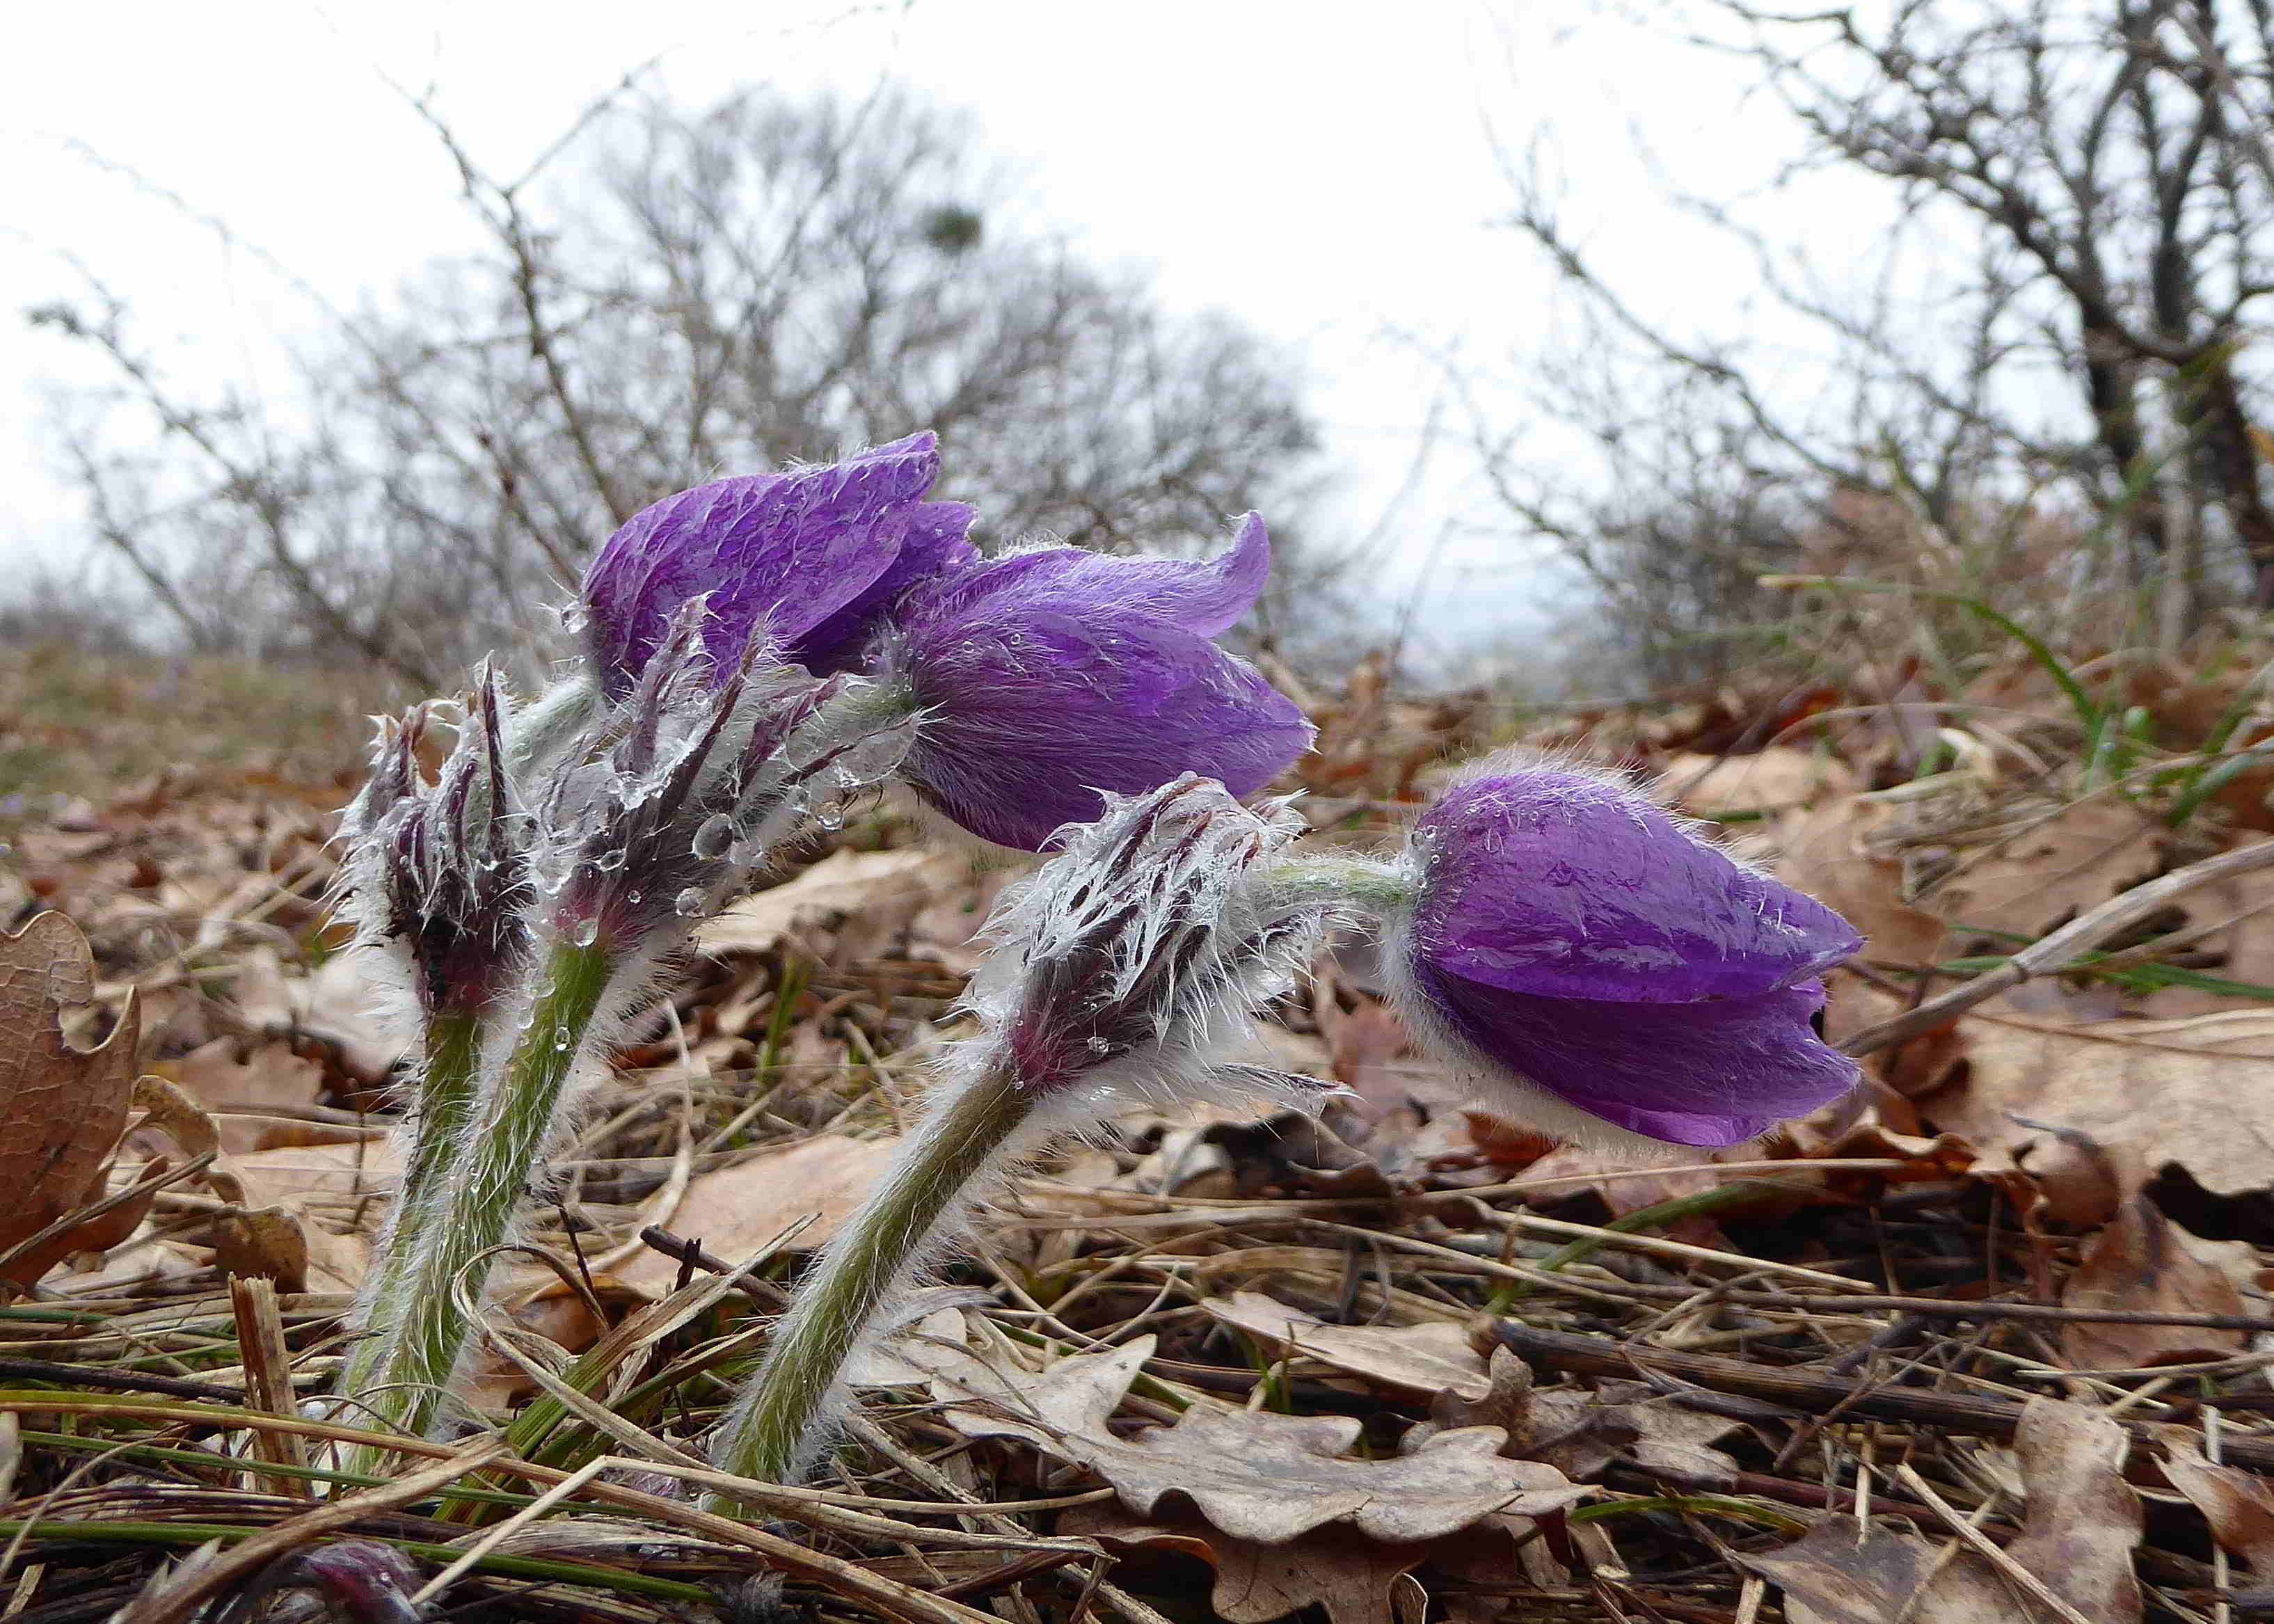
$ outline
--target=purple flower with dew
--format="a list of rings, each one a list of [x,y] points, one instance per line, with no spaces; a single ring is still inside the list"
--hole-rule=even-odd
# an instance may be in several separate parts
[[[1209,641],[1244,615],[1260,593],[1269,567],[1269,543],[1262,523],[1252,514],[1240,520],[1232,549],[1212,560],[1114,557],[1060,545],[969,566],[910,592],[881,653],[881,680],[906,688],[925,718],[903,775],[927,801],[968,831],[1001,845],[1039,851],[1059,827],[1096,818],[1108,793],[1143,793],[1190,771],[1217,779],[1237,796],[1261,788],[1309,747],[1313,731],[1299,708],[1253,668]]]
[[[1482,1102],[1517,1121],[1585,1141],[1654,1140],[1707,1147],[1739,1143],[1838,1097],[1856,1084],[1856,1064],[1821,1041],[1811,1023],[1826,1001],[1819,975],[1855,954],[1863,940],[1843,918],[1817,901],[1733,861],[1661,808],[1623,785],[1559,765],[1501,762],[1465,778],[1417,820],[1406,862],[1411,900],[1384,950],[1392,984],[1412,1020],[1487,1089]]]
[[[974,514],[966,505],[922,500],[939,473],[936,436],[923,432],[828,465],[716,481],[663,499],[634,515],[607,540],[585,573],[580,596],[589,647],[607,696],[629,694],[684,603],[705,598],[712,614],[704,640],[721,673],[733,669],[755,632],[770,636],[779,657],[823,675],[851,667],[897,600],[915,583],[976,557],[965,538]]]

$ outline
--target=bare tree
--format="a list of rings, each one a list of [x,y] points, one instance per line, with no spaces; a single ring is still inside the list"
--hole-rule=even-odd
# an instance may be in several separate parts
[[[1746,245],[1783,334],[1814,333],[1826,360],[1813,394],[1736,335],[1678,332],[1643,314],[1569,229],[1538,162],[1517,169],[1513,225],[1543,248],[1625,370],[1620,389],[1555,389],[1551,408],[1643,476],[1621,488],[1625,509],[1658,508],[1647,553],[1663,566],[1696,536],[1690,584],[1730,576],[1766,531],[1712,558],[1732,483],[1766,481],[1811,525],[1842,521],[1839,493],[1865,493],[1908,510],[1921,531],[1978,532],[1993,509],[2060,514],[2093,565],[2160,594],[2160,637],[2175,643],[2223,593],[2274,605],[2274,538],[2250,336],[2274,279],[2274,13],[2259,0],[1913,0],[1785,15],[1742,0],[1712,0],[1720,30],[1698,42],[1744,65],[1794,113],[1808,149],[1788,179],[1812,167],[1871,174],[1888,182],[1894,229],[1870,252],[1816,263],[1796,247],[1805,229],[1768,234],[1742,223],[1724,200],[1668,194],[1660,206],[1699,215]],[[1485,436],[1501,457],[1501,490],[1527,529],[1587,536],[1599,554],[1613,531],[1565,501]],[[1660,573],[1632,581],[1681,613]],[[1710,477],[1697,448],[1716,441],[1729,460]],[[1899,255],[1914,274],[1898,287]]]
[[[425,682],[474,650],[513,640],[614,526],[648,501],[708,477],[836,454],[928,426],[950,447],[948,494],[978,501],[998,540],[1043,530],[1103,548],[1214,540],[1228,513],[1294,506],[1315,440],[1289,359],[1227,318],[1165,315],[1140,277],[1088,266],[1054,233],[1027,220],[1013,178],[978,153],[969,122],[890,87],[862,101],[793,101],[750,90],[698,113],[621,97],[592,112],[528,176],[492,179],[433,117],[489,240],[486,252],[429,267],[384,311],[334,318],[298,350],[305,387],[298,400],[194,402],[135,347],[117,300],[40,313],[111,357],[128,399],[163,432],[154,450],[81,434],[74,441],[97,530],[196,641],[245,640],[248,604],[272,616],[271,642],[351,651]]]

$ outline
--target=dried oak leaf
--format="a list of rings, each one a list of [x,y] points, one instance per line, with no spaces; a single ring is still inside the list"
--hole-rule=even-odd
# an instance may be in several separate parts
[[[2156,1429],[2168,1449],[2164,1469],[2168,1479],[2203,1515],[2218,1545],[2243,1560],[2262,1581],[2274,1578],[2274,1484],[2254,1473],[2210,1462],[2203,1453],[2202,1436],[2191,1428],[2172,1425]]]
[[[865,1197],[895,1150],[894,1141],[823,1135],[694,1177],[676,1207],[660,1220],[669,1228],[729,1262],[740,1263],[801,1219],[814,1219],[794,1241],[801,1250],[817,1247],[827,1240]],[[624,1284],[660,1294],[674,1289],[682,1266],[674,1259],[648,1249],[614,1272]]]
[[[2015,1563],[2074,1610],[2098,1624],[2138,1624],[2144,1602],[2132,1567],[2143,1525],[2140,1502],[2121,1475],[2130,1440],[2120,1424],[2099,1410],[2056,1400],[2034,1397],[2025,1406],[2014,1449],[2028,1504],[2021,1534],[2006,1549]],[[1791,1624],[1878,1624],[1898,1617],[1909,1624],[2056,1624],[2059,1616],[1969,1549],[1941,1551],[1925,1541],[1880,1525],[1869,1530],[1845,1515],[1827,1517],[1801,1540],[1770,1554],[1739,1556],[1738,1560],[1785,1589]]]
[[[1873,839],[1896,814],[1886,803],[1850,795],[1783,816],[1776,831],[1780,878],[1817,897],[1845,915],[1868,938],[1864,956],[1876,963],[1928,965],[1940,961],[1946,927],[1942,919],[1905,901],[1902,866]]]
[[[1963,1137],[1978,1150],[1977,1177],[2017,1170],[2035,1181],[2051,1216],[2070,1224],[2100,1223],[2165,1166],[2180,1166],[2213,1195],[2236,1195],[2274,1187],[2274,1112],[2257,1102],[2274,1098],[2274,1054],[2239,1052],[2225,1045],[2245,1036],[2263,1049],[2273,1036],[2256,1016],[2240,1026],[2219,1017],[2174,1022],[2111,1021],[2067,1026],[1979,1016],[1964,1022],[1962,1059],[1917,1106],[1932,1127]]]
[[[126,1124],[139,1022],[131,994],[117,1025],[102,1043],[84,1051],[72,1044],[62,1027],[62,1011],[93,1000],[96,969],[86,939],[76,925],[58,912],[37,914],[15,934],[0,933],[0,1250],[14,1249],[102,1194],[106,1167]],[[54,1265],[90,1242],[81,1225],[50,1237],[0,1262],[0,1278],[17,1289],[27,1289]],[[95,1221],[114,1244],[117,1214]]]
[[[1338,1327],[1257,1292],[1238,1291],[1224,1298],[1210,1298],[1202,1304],[1212,1319],[1242,1330],[1276,1349],[1283,1348],[1341,1372],[1386,1386],[1426,1395],[1448,1390],[1468,1399],[1483,1399],[1491,1387],[1485,1364],[1461,1327],[1442,1320],[1408,1326]]]
[[[2035,1396],[2026,1402],[2014,1444],[2028,1504],[2022,1533],[2007,1549],[2014,1560],[2095,1624],[2135,1624],[2142,1615],[2144,1600],[2134,1570],[2134,1554],[2144,1530],[2142,1503],[2122,1475],[2132,1441],[2120,1422],[2097,1409],[2059,1400]]]
[[[2040,1624],[2041,1612],[2030,1609],[1974,1552],[1962,1549],[1946,1555],[1935,1545],[1881,1522],[1867,1526],[1852,1516],[1827,1515],[1800,1540],[1769,1553],[1737,1553],[1736,1560],[1783,1589],[1788,1624],[1883,1624],[1898,1618],[1909,1624]]]
[[[1962,944],[1970,932],[2006,932],[2035,938],[2120,893],[2157,871],[2165,826],[2127,801],[2096,800],[2074,802],[2048,815],[2023,819],[2013,831],[1962,853],[1959,865],[1919,897],[1921,906],[1945,920]],[[1988,951],[2003,951],[1994,939]]]
[[[2135,1195],[2121,1204],[2113,1218],[2089,1240],[2079,1265],[2062,1289],[2061,1305],[2074,1309],[2244,1315],[2254,1312],[2241,1288],[2256,1274],[2255,1252],[2247,1243],[2203,1240],[2169,1221],[2146,1195]],[[2062,1353],[2073,1369],[2135,1368],[2231,1357],[2247,1345],[2244,1333],[2180,1327],[2081,1320],[2063,1326],[2059,1338]]]
[[[1430,1545],[1394,1545],[1352,1538],[1329,1529],[1280,1544],[1262,1545],[1189,1522],[1163,1522],[1135,1517],[1116,1505],[1078,1507],[1060,1520],[1060,1533],[1093,1538],[1114,1551],[1171,1551],[1204,1560],[1216,1571],[1209,1602],[1211,1615],[1231,1624],[1266,1624],[1309,1605],[1321,1606],[1333,1624],[1397,1624],[1396,1593],[1408,1573],[1431,1554]]]
[[[295,1054],[288,1043],[272,1041],[249,1045],[225,1036],[152,1068],[182,1088],[215,1119],[223,1149],[241,1153],[282,1145],[335,1141],[353,1132],[326,1132],[277,1114],[275,1108],[292,1109],[316,1105],[322,1095],[322,1067]]]
[[[1535,1516],[1562,1509],[1592,1492],[1550,1466],[1500,1456],[1505,1435],[1498,1427],[1472,1427],[1436,1432],[1395,1459],[1361,1460],[1346,1455],[1364,1429],[1355,1417],[1291,1416],[1195,1406],[1171,1425],[1121,1440],[1110,1431],[1109,1419],[1156,1343],[1149,1335],[1109,1352],[1063,1358],[1038,1375],[1011,1380],[991,1367],[975,1380],[968,1350],[960,1374],[934,1376],[950,1424],[970,1437],[1013,1437],[1099,1473],[1133,1510],[1148,1516],[1171,1497],[1186,1497],[1217,1530],[1263,1544],[1284,1543],[1330,1522],[1347,1522],[1376,1540],[1407,1544],[1455,1532],[1497,1512]]]
[[[705,953],[768,952],[803,922],[834,914],[850,914],[890,900],[922,898],[961,874],[967,863],[959,853],[931,847],[911,847],[874,852],[838,850],[787,881],[736,902],[697,929],[697,943]]]

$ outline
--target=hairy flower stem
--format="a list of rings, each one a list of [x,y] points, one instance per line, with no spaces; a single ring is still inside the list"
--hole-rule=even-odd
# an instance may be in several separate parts
[[[480,1089],[468,1103],[458,1145],[436,1151],[443,1160],[419,1202],[402,1207],[395,1249],[400,1259],[392,1311],[399,1318],[367,1373],[375,1410],[404,1430],[420,1433],[433,1425],[444,1387],[462,1357],[473,1328],[463,1304],[484,1301],[489,1252],[506,1242],[584,1046],[585,1036],[614,974],[618,959],[608,945],[563,942],[553,949],[528,1023],[494,1084]]]
[[[410,1215],[425,1206],[440,1185],[471,1114],[485,1027],[478,1013],[446,1010],[432,1016],[426,1025],[424,1066],[419,1076],[410,1146],[393,1214],[358,1297],[352,1325],[361,1335],[343,1363],[335,1384],[340,1394],[355,1395],[373,1385],[374,1371],[403,1323],[405,1299],[401,1285],[411,1254],[409,1240],[417,1222]]]
[[[999,1068],[957,1091],[910,1134],[877,1189],[806,1273],[772,1336],[764,1360],[722,1423],[711,1454],[719,1470],[766,1482],[788,1483],[802,1473],[827,1441],[833,1417],[831,1402],[852,1355],[868,1344],[885,1309],[931,1254],[945,1229],[969,1205],[975,1182],[1031,1116],[1035,1095]],[[718,1494],[708,1502],[713,1511],[735,1508],[732,1496]]]

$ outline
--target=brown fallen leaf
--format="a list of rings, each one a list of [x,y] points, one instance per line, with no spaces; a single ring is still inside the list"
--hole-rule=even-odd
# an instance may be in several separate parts
[[[1918,903],[1950,925],[1953,940],[1963,944],[1969,933],[2002,932],[2036,938],[2157,873],[2165,827],[2126,801],[2102,799],[2077,801],[2045,814],[2019,818],[2014,827],[1962,855],[1954,869],[1917,897]],[[1987,951],[2003,951],[1994,938]]]
[[[267,1191],[256,1173],[248,1185],[245,1165],[279,1155],[335,1161],[341,1156],[361,1156],[385,1150],[378,1144],[297,1147],[291,1150],[251,1153],[240,1162],[223,1153],[219,1126],[209,1113],[175,1084],[157,1076],[145,1076],[135,1083],[132,1104],[145,1113],[141,1128],[161,1132],[191,1156],[212,1156],[202,1177],[215,1195],[231,1209],[214,1219],[209,1237],[217,1262],[228,1274],[272,1278],[282,1290],[308,1290],[316,1259],[335,1253],[317,1237],[303,1203],[292,1199],[262,1200]],[[335,1268],[324,1268],[325,1284],[351,1290],[360,1281],[359,1267],[354,1279],[340,1281]]]
[[[1917,1109],[1931,1128],[1962,1136],[1980,1152],[1977,1176],[2017,1169],[2036,1183],[2052,1218],[2082,1226],[2101,1222],[2166,1165],[2179,1165],[2214,1195],[2235,1195],[2274,1186],[2273,1057],[2211,1045],[2246,1031],[2217,1016],[2182,1022],[2110,1021],[2069,1026],[1979,1015],[1962,1022],[1963,1047],[1935,1090],[1916,1099]],[[2247,1029],[2261,1045],[2269,1040],[2258,1016]]]
[[[1754,753],[1718,756],[1690,751],[1674,752],[1656,763],[1661,792],[1673,795],[1680,808],[1706,818],[1737,812],[1778,813],[1851,793],[1856,786],[1856,772],[1842,762],[1817,752],[1784,746],[1772,746]]]
[[[1386,1386],[1423,1395],[1449,1391],[1468,1399],[1482,1399],[1491,1387],[1485,1364],[1461,1327],[1442,1320],[1408,1326],[1340,1327],[1256,1292],[1237,1291],[1226,1297],[1205,1299],[1202,1305],[1211,1318],[1250,1334],[1274,1350],[1284,1348],[1332,1368]]]
[[[1509,1438],[1503,1454],[1547,1462],[1575,1481],[1596,1481],[1612,1464],[1630,1462],[1660,1478],[1688,1487],[1727,1488],[1740,1470],[1736,1458],[1713,1446],[1743,1426],[1742,1422],[1674,1404],[1644,1382],[1611,1381],[1590,1392],[1570,1387],[1539,1388],[1528,1365],[1504,1348],[1495,1350],[1487,1368],[1489,1388],[1480,1399],[1444,1391],[1431,1403],[1431,1425],[1448,1428],[1482,1425],[1500,1427]]]
[[[1332,1624],[1397,1624],[1396,1592],[1407,1574],[1430,1555],[1429,1545],[1389,1545],[1327,1529],[1278,1545],[1259,1545],[1193,1522],[1164,1522],[1134,1517],[1117,1505],[1077,1507],[1060,1521],[1059,1533],[1096,1538],[1111,1549],[1123,1551],[1171,1551],[1208,1562],[1216,1573],[1209,1604],[1213,1616],[1231,1624],[1267,1624],[1311,1605],[1322,1607]]]
[[[82,1050],[64,1034],[63,1013],[94,998],[96,969],[86,937],[64,915],[52,911],[36,915],[15,934],[0,933],[0,1252],[17,1247],[102,1194],[107,1166],[126,1124],[139,1024],[131,993],[117,1025],[100,1045]],[[0,1262],[0,1279],[17,1290],[27,1289],[55,1264],[92,1242],[80,1227],[56,1235]],[[111,1215],[101,1233],[116,1244],[117,1218]]]
[[[1867,1526],[1850,1515],[1824,1517],[1803,1538],[1768,1553],[1737,1553],[1734,1560],[1783,1589],[1788,1624],[1886,1624],[1899,1618],[1906,1624],[2039,1624],[2044,1613],[2028,1607],[1977,1553],[1962,1548],[1946,1554],[1932,1544],[1881,1522]]]
[[[1845,915],[1868,938],[1864,956],[1874,963],[1926,965],[1940,962],[1946,928],[1942,919],[1906,901],[1902,865],[1878,843],[1895,815],[1886,803],[1856,795],[1833,799],[1811,808],[1786,815],[1776,830],[1780,878],[1817,897]]]
[[[2087,1244],[2080,1265],[2062,1288],[2061,1304],[2068,1308],[2242,1315],[2254,1312],[2240,1289],[2256,1274],[2255,1252],[2247,1243],[2205,1241],[2172,1222],[2145,1194],[2132,1196]],[[2133,1368],[2230,1357],[2247,1345],[2244,1333],[2176,1327],[2080,1320],[2061,1327],[2060,1348],[2071,1367],[2078,1369]]]
[[[2028,1504],[2021,1535],[2006,1548],[2012,1559],[2096,1624],[2136,1624],[2145,1605],[2133,1564],[2144,1526],[2142,1502],[2122,1476],[2131,1439],[2119,1422],[2098,1410],[2055,1399],[2034,1396],[2025,1404],[2014,1444]]]
[[[2202,1435],[2187,1426],[2166,1425],[2157,1429],[2167,1447],[2165,1473],[2172,1484],[2203,1515],[2218,1545],[2247,1563],[2262,1583],[2274,1578],[2274,1485],[2257,1474],[2211,1462],[2203,1453]]]
[[[695,1177],[666,1226],[729,1263],[740,1263],[796,1222],[814,1219],[795,1238],[801,1250],[823,1244],[867,1194],[895,1151],[894,1141],[823,1135]],[[677,1282],[681,1265],[676,1260],[648,1249],[614,1272],[625,1284],[652,1292],[667,1291]]]
[[[1126,1440],[1113,1434],[1108,1421],[1156,1342],[1149,1335],[1113,1350],[1060,1359],[1038,1374],[1006,1372],[966,1349],[913,1338],[898,1351],[911,1363],[929,1368],[947,1421],[970,1437],[1013,1437],[1100,1474],[1134,1512],[1151,1517],[1163,1502],[1184,1497],[1223,1532],[1269,1545],[1284,1543],[1331,1522],[1344,1522],[1389,1544],[1418,1542],[1456,1531],[1498,1512],[1533,1517],[1561,1509],[1593,1492],[1549,1466],[1501,1457],[1505,1433],[1484,1425],[1438,1432],[1395,1458],[1363,1461],[1346,1455],[1364,1428],[1352,1417],[1288,1416],[1195,1405],[1168,1427],[1151,1428]]]
[[[249,1045],[224,1037],[207,1043],[176,1059],[157,1064],[152,1070],[177,1084],[217,1120],[222,1148],[234,1153],[305,1141],[310,1125],[266,1113],[274,1109],[316,1105],[322,1094],[322,1068],[294,1054],[288,1043],[273,1041]]]
[[[771,951],[802,922],[829,914],[853,913],[892,898],[920,898],[962,874],[965,860],[958,853],[931,847],[910,847],[876,852],[837,850],[788,881],[734,903],[697,929],[697,944],[707,954]]]

